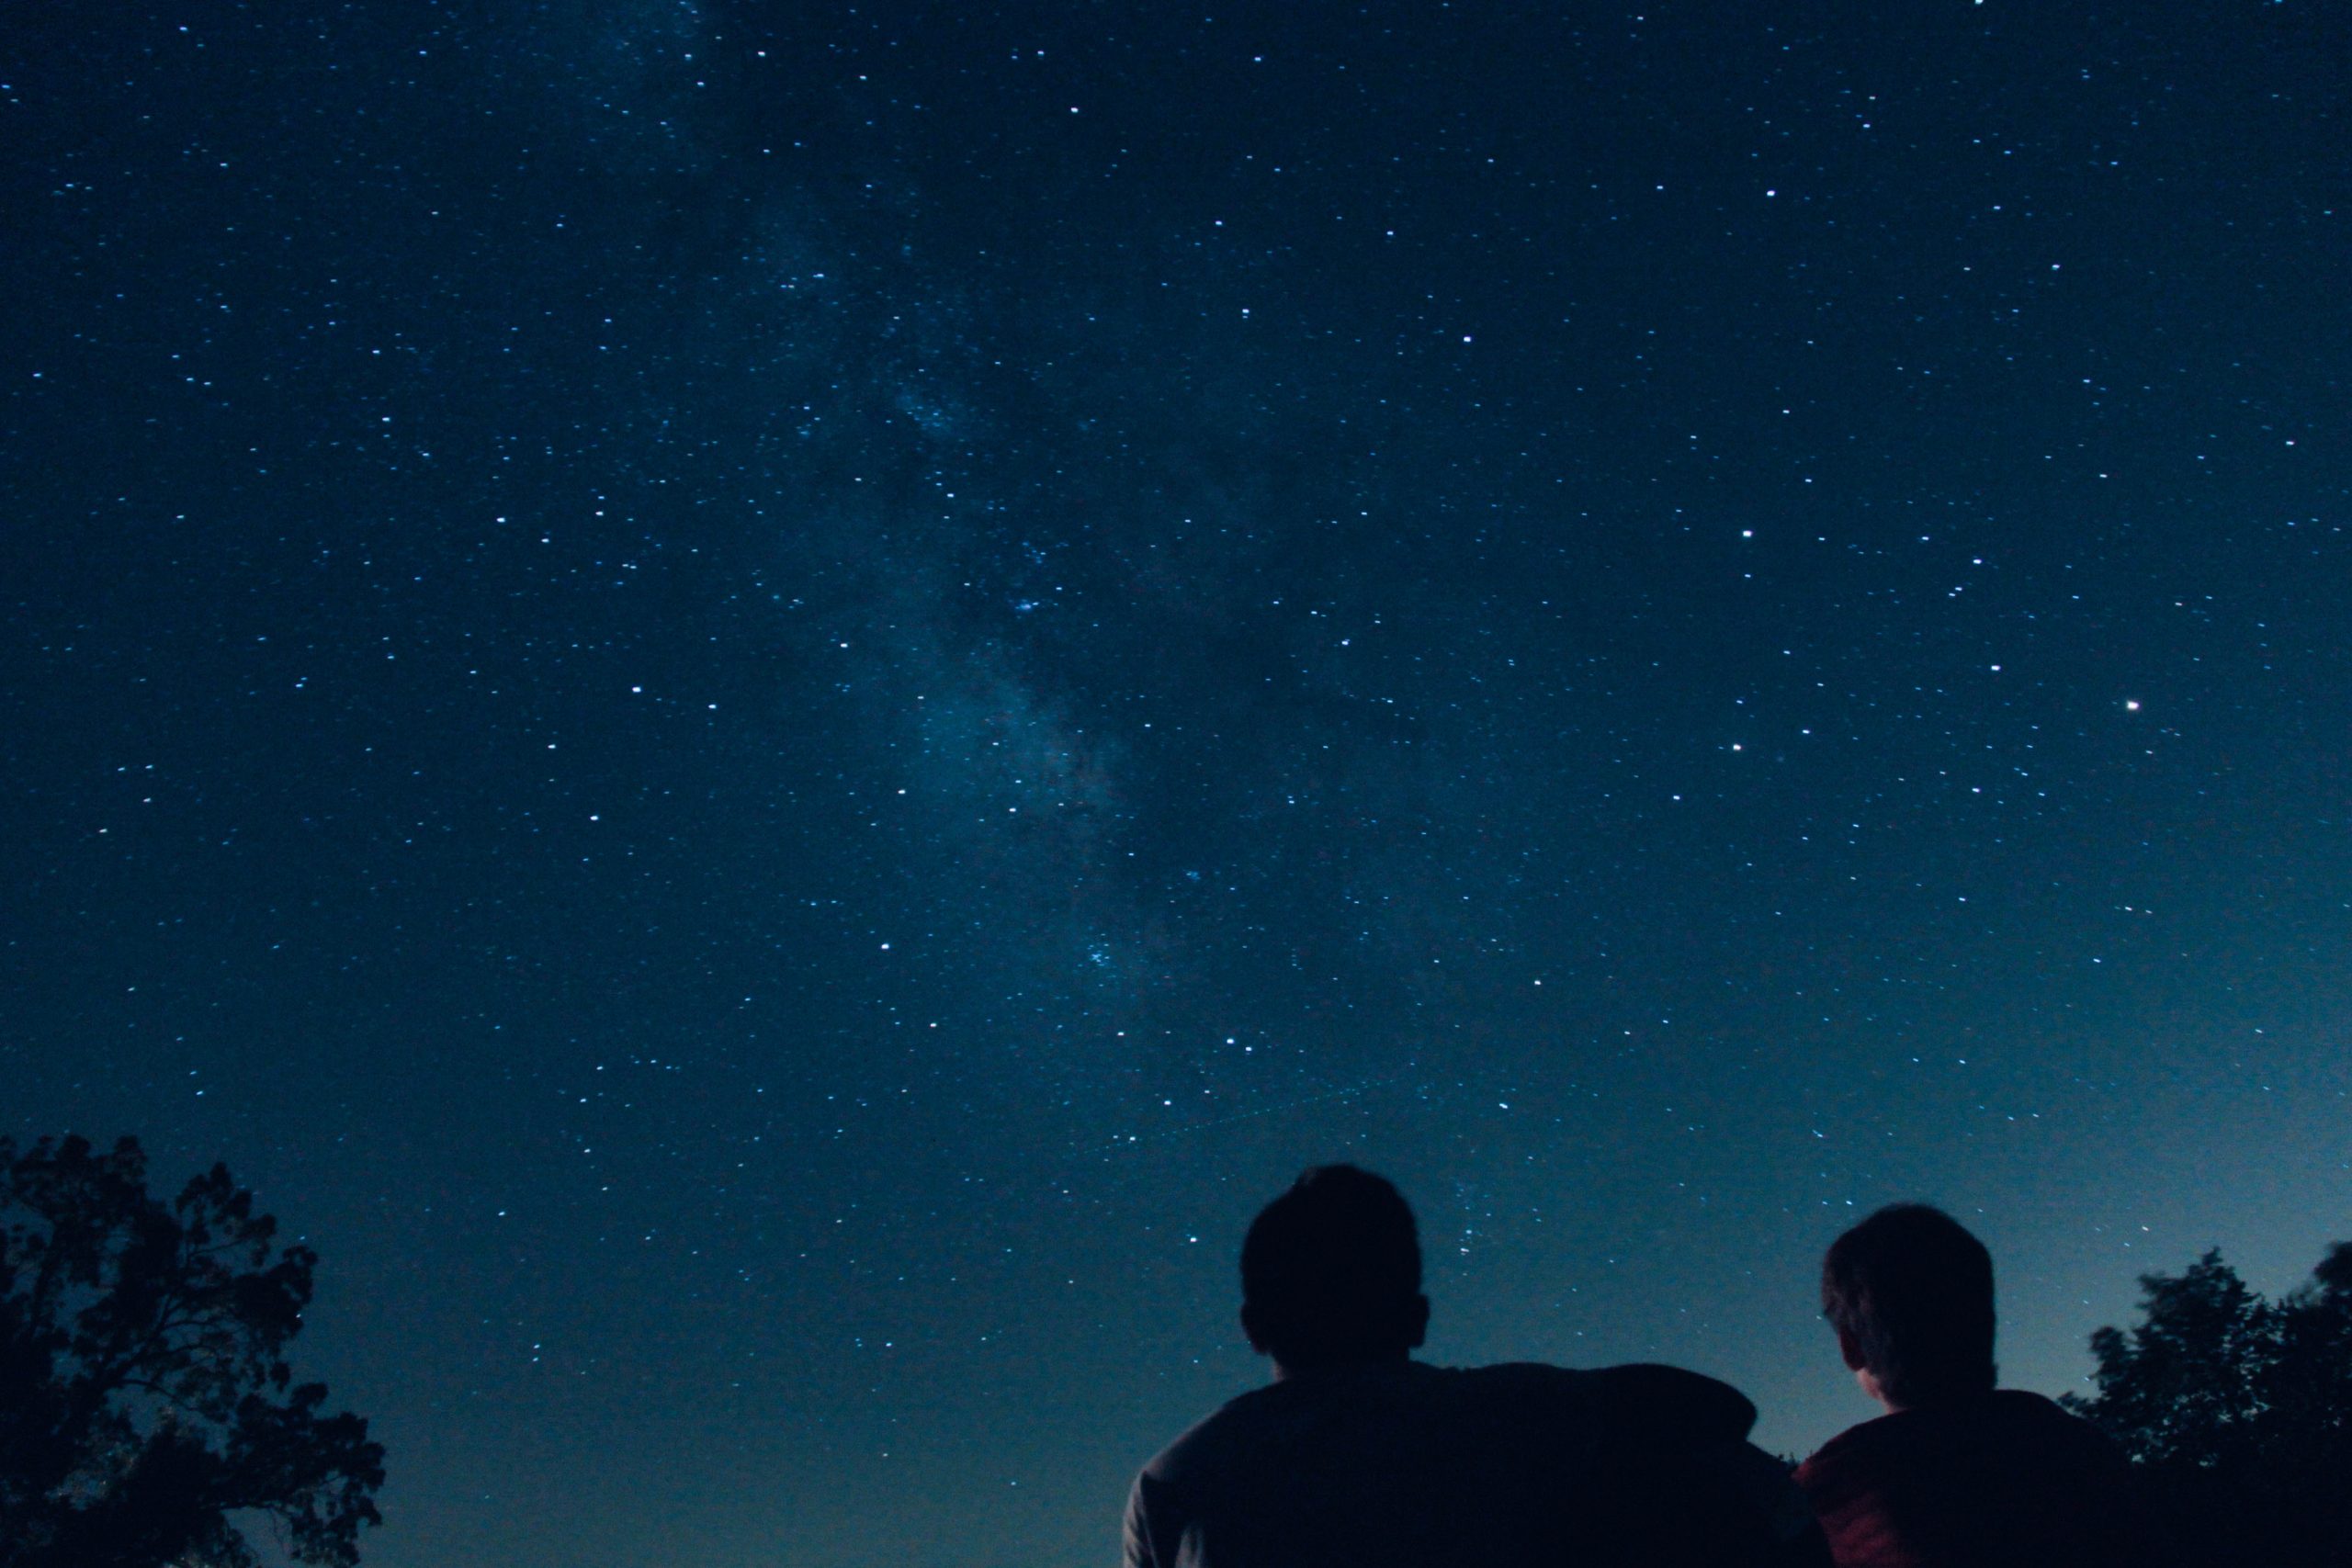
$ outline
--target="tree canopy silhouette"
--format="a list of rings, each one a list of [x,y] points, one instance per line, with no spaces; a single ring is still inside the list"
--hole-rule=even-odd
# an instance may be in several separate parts
[[[250,1568],[261,1562],[240,1526],[266,1515],[295,1561],[346,1566],[357,1562],[359,1528],[379,1522],[371,1497],[383,1480],[382,1450],[356,1414],[322,1415],[324,1385],[293,1382],[284,1353],[312,1295],[313,1252],[276,1245],[276,1225],[219,1164],[191,1180],[170,1203],[147,1193],[144,1155],[130,1138],[102,1154],[79,1136],[22,1149],[0,1138],[0,1568],[151,1568],[166,1563]]]
[[[2218,1562],[2339,1562],[2352,1536],[2352,1242],[2333,1245],[2307,1283],[2274,1303],[2249,1288],[2215,1250],[2177,1274],[2143,1276],[2142,1322],[2129,1331],[2105,1326],[2093,1335],[2095,1397],[2067,1396],[2066,1404],[2112,1436],[2144,1471],[2158,1506],[2170,1515],[2175,1537],[2197,1561]]]

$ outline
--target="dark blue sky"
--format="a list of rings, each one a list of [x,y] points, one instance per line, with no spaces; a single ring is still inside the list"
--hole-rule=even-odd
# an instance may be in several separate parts
[[[2217,1245],[2277,1290],[2346,1231],[2352,840],[2346,28],[2324,6],[1620,7],[729,6],[639,1],[62,11],[17,29],[0,70],[9,321],[0,368],[5,1132],[141,1135],[165,1173],[222,1158],[324,1258],[306,1357],[391,1450],[373,1564],[1079,1563],[1107,1559],[1126,1474],[1175,1428],[1261,1375],[1231,1324],[1239,1227],[1304,1163],[1349,1156],[1396,1176],[1422,1214],[1442,1360],[1674,1359],[1733,1379],[1762,1404],[1761,1441],[1800,1452],[1865,1414],[1813,1313],[1817,1251],[1860,1209],[1901,1197],[1947,1202],[1996,1247],[2010,1381],[2056,1392],[2086,1371],[2086,1333],[2127,1313],[2136,1274]]]

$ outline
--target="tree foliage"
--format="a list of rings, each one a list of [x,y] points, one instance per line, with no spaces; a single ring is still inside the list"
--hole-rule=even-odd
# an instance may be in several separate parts
[[[2339,1561],[2352,1532],[2352,1243],[2336,1243],[2317,1267],[2311,1281],[2274,1303],[2248,1288],[2217,1251],[2210,1251],[2179,1275],[2143,1275],[2140,1324],[2129,1330],[2103,1327],[2092,1336],[2097,1394],[2065,1402],[2117,1440],[2153,1483],[2151,1492],[2170,1513],[2174,1535],[2198,1560],[2218,1563]]]
[[[276,1225],[219,1164],[193,1179],[168,1203],[147,1193],[144,1156],[132,1139],[99,1154],[83,1138],[18,1146],[0,1142],[0,1568],[153,1568],[163,1563],[250,1568],[260,1562],[240,1524],[266,1515],[297,1562],[348,1566],[358,1562],[358,1529],[379,1521],[370,1497],[383,1481],[382,1450],[354,1414],[323,1415],[324,1385],[294,1382],[284,1353],[312,1295],[313,1252],[276,1244]]]

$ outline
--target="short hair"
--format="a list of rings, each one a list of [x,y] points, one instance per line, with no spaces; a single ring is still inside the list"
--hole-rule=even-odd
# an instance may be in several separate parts
[[[1901,1203],[1881,1209],[1837,1238],[1824,1257],[1821,1286],[1824,1316],[1849,1338],[1887,1399],[1904,1406],[1989,1392],[1996,1384],[1994,1284],[1991,1257],[1982,1243],[1950,1215],[1926,1203]]]
[[[1313,1167],[1260,1213],[1246,1234],[1240,1262],[1244,1318],[1253,1339],[1285,1367],[1297,1368],[1378,1359],[1411,1348],[1419,1340],[1421,1261],[1415,1219],[1409,1205],[1390,1181],[1351,1164]]]

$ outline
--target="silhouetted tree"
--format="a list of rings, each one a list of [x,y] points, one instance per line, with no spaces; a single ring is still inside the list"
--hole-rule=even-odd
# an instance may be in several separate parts
[[[339,1565],[356,1563],[359,1527],[379,1522],[370,1496],[383,1480],[382,1450],[355,1414],[322,1416],[323,1384],[294,1384],[283,1353],[311,1298],[314,1253],[275,1245],[276,1225],[220,1165],[191,1180],[170,1204],[147,1194],[144,1156],[132,1139],[99,1155],[84,1138],[70,1137],[25,1149],[0,1138],[0,1568],[251,1568],[259,1562],[236,1517],[268,1515],[296,1561]]]
[[[2352,1561],[2352,1244],[2337,1243],[2314,1271],[2314,1280],[2274,1304],[2251,1289],[2211,1250],[2180,1274],[2143,1276],[2142,1322],[2128,1332],[2107,1326],[2092,1335],[2097,1395],[2064,1402],[2113,1437],[2140,1466],[2187,1559],[2213,1563]]]
[[[2278,1314],[2211,1250],[2178,1276],[2143,1275],[2143,1323],[2129,1332],[2104,1326],[2091,1336],[2098,1397],[2078,1404],[2081,1413],[2109,1433],[2135,1461],[2209,1471],[2233,1464],[2250,1452],[2278,1341]]]
[[[2295,1542],[2304,1562],[2352,1560],[2352,1242],[2333,1245],[2308,1283],[2277,1307],[2278,1349],[2266,1393],[2267,1441],[2263,1453],[2272,1494],[2299,1524]]]

